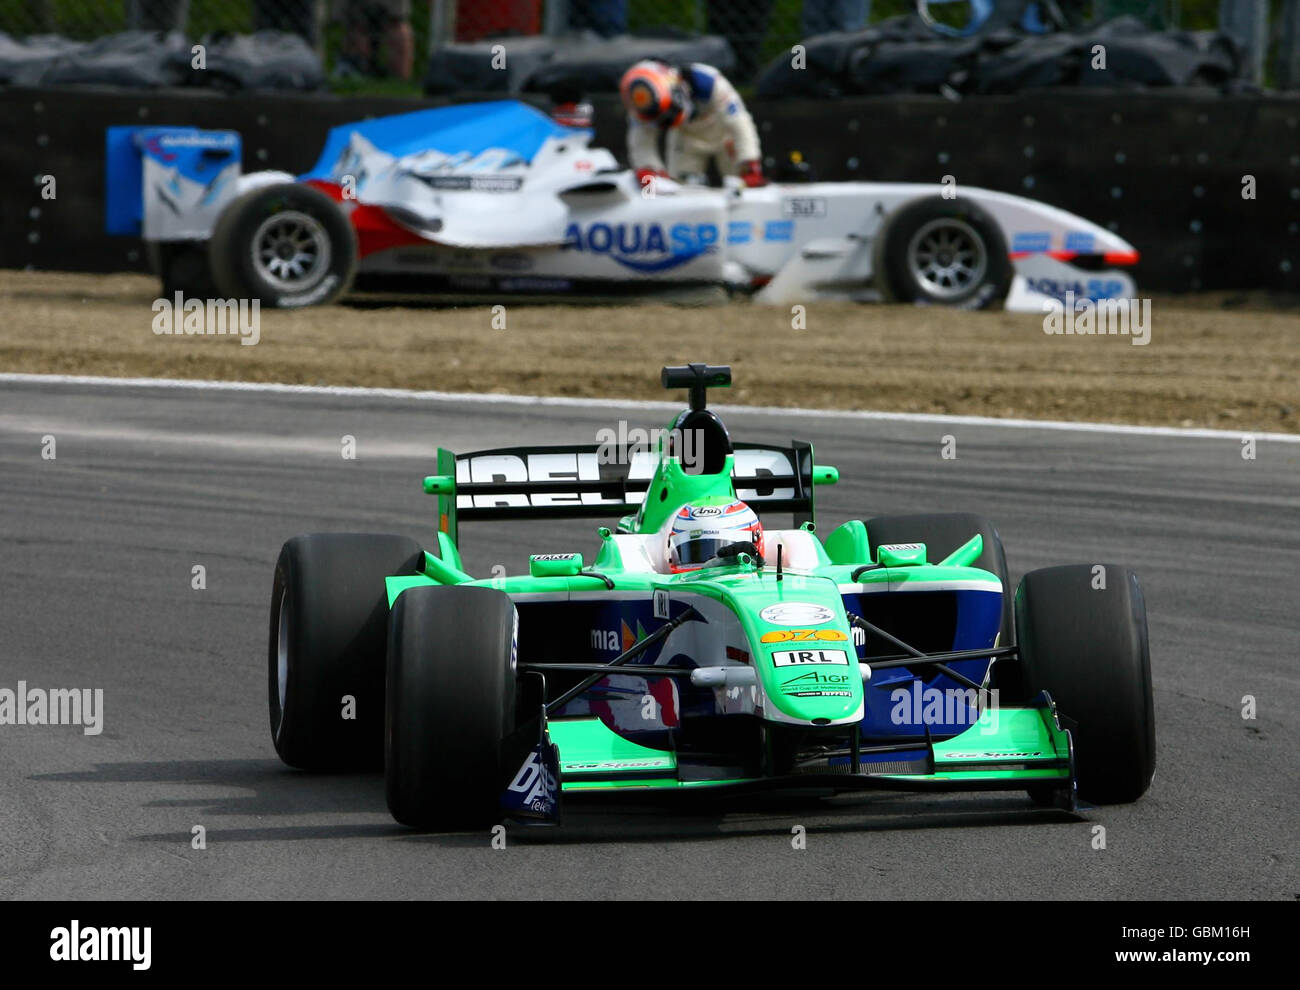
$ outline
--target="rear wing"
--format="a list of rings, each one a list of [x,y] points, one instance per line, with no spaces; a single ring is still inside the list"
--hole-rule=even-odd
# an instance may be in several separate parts
[[[105,131],[106,193],[105,233],[140,236],[149,241],[206,240],[223,208],[237,195],[241,169],[241,138],[237,132],[183,127],[112,126]]]
[[[456,539],[459,520],[618,517],[637,511],[658,466],[658,453],[641,445],[591,445],[499,448],[458,454],[439,448],[438,475],[456,479],[451,489],[426,486],[426,492],[439,495],[439,529]],[[738,496],[759,512],[792,512],[796,526],[813,519],[814,464],[812,444],[794,440],[789,446],[752,443],[734,443],[732,479]]]

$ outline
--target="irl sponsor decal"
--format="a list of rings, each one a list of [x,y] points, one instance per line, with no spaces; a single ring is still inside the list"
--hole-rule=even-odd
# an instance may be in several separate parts
[[[577,251],[607,256],[624,267],[640,273],[657,273],[677,268],[715,250],[721,233],[716,225],[705,223],[697,224],[679,223],[666,227],[657,223],[626,223],[612,224],[600,222],[586,225],[571,223],[565,231],[565,246]]]
[[[795,650],[773,651],[771,656],[774,666],[779,667],[819,665],[829,664],[834,665],[848,665],[847,653],[843,650],[831,649],[809,649],[807,650]]]

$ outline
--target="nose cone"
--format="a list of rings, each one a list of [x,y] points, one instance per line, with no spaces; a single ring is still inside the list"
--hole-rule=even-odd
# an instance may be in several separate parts
[[[764,716],[780,722],[823,726],[861,720],[864,700],[861,668],[837,585],[825,578],[789,573],[778,583],[769,568],[738,596],[738,613],[750,639],[754,665],[765,699]]]

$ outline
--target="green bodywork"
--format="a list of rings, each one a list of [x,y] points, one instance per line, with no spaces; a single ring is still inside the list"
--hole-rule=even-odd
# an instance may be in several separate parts
[[[985,727],[977,724],[960,735],[934,745],[933,773],[881,774],[884,779],[905,780],[942,789],[942,784],[1020,782],[1025,785],[1044,783],[1069,783],[1069,737],[1058,725],[1048,709],[1012,708],[1000,710],[998,731],[984,732]],[[695,788],[723,787],[747,782],[746,778],[683,780],[676,776],[677,765],[674,754],[637,745],[607,728],[599,719],[585,718],[553,721],[549,727],[552,740],[559,746],[563,786],[565,790],[690,787]],[[615,768],[641,775],[634,779],[610,780],[587,780]]]
[[[616,531],[601,527],[598,546],[588,565],[581,558],[533,560],[528,574],[476,579],[464,570],[457,544],[456,455],[439,449],[438,474],[424,479],[424,491],[438,499],[438,553],[426,553],[420,573],[387,577],[389,606],[408,588],[435,585],[474,585],[497,589],[509,595],[544,594],[562,599],[607,593],[611,581],[618,592],[700,597],[722,604],[737,620],[748,640],[765,719],[803,726],[848,726],[860,720],[864,709],[864,679],[839,586],[849,584],[896,589],[974,581],[1002,590],[997,576],[971,566],[984,549],[979,534],[941,561],[929,562],[923,544],[881,548],[880,560],[872,560],[866,527],[859,519],[846,522],[821,541],[811,523],[804,523],[818,559],[815,569],[785,570],[778,581],[773,559],[760,563],[743,554],[732,563],[679,574],[627,569],[615,535],[657,533],[682,505],[712,497],[735,497],[732,455],[718,474],[692,474],[662,450],[643,502],[620,520]],[[1046,782],[1063,787],[1071,781],[1069,734],[1059,727],[1050,704],[1039,707],[997,709],[996,725],[976,724],[957,736],[932,744],[925,772],[875,774],[879,782],[955,788],[1004,785],[1008,788]],[[713,788],[753,782],[755,778],[689,779],[679,775],[675,752],[646,748],[618,734],[595,717],[551,719],[548,730],[560,753],[561,786],[565,791],[619,788]],[[825,637],[811,646],[846,650],[847,664],[832,671],[775,666],[771,654],[803,644],[764,641],[805,623],[764,620],[762,610],[785,603],[824,608],[831,617],[816,626]],[[835,468],[813,465],[812,484],[834,484],[839,478]],[[796,691],[793,684],[801,678],[816,681],[827,690]]]

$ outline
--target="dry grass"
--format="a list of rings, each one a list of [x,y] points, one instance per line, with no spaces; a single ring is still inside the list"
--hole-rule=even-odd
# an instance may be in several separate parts
[[[159,337],[151,331],[156,282],[144,277],[0,271],[0,370],[378,386],[422,389],[662,399],[656,372],[662,364],[698,360],[733,364],[737,386],[726,396],[729,402],[1213,427],[1244,430],[1300,432],[1300,311],[1224,306],[1223,298],[1158,298],[1152,305],[1152,343],[1140,348],[1124,337],[1054,337],[1043,334],[1041,316],[834,303],[809,305],[806,330],[791,330],[789,311],[740,303],[715,306],[507,306],[507,329],[494,331],[489,307],[331,307],[297,311],[262,311],[260,344],[247,347],[228,337]]]

